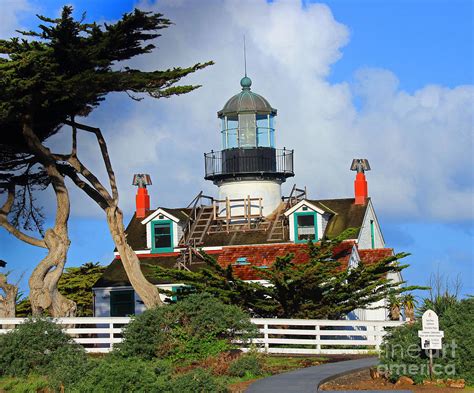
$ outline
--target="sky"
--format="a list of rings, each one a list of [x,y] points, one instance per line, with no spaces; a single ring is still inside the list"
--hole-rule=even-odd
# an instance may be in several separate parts
[[[146,70],[161,69],[213,60],[216,64],[190,76],[182,81],[204,86],[188,95],[158,100],[147,98],[137,103],[124,95],[113,94],[83,122],[102,128],[107,139],[120,190],[121,203],[127,222],[133,212],[135,189],[130,184],[134,173],[150,173],[154,184],[149,189],[153,206],[183,207],[201,190],[216,195],[216,187],[203,179],[203,152],[220,149],[219,127],[216,113],[232,95],[239,92],[239,81],[243,74],[242,36],[246,35],[248,75],[253,79],[252,90],[267,98],[278,111],[276,135],[277,146],[295,149],[295,178],[284,184],[283,193],[288,193],[294,183],[307,187],[310,198],[340,198],[353,196],[354,173],[349,170],[352,158],[368,158],[372,168],[367,174],[369,189],[388,248],[412,253],[405,261],[411,265],[403,275],[409,284],[425,285],[430,274],[438,271],[454,279],[458,274],[463,282],[463,294],[474,294],[473,110],[474,106],[473,1],[410,0],[388,1],[362,0],[299,1],[225,0],[100,1],[70,0],[78,16],[86,11],[88,21],[112,22],[135,7],[162,13],[175,23],[156,42],[157,49],[151,54],[130,61],[127,65]],[[101,211],[77,191],[72,191],[71,244],[67,266],[75,266],[91,260],[106,264],[113,258],[113,246]],[[1,0],[0,37],[5,38],[14,34],[15,29],[30,29],[36,26],[35,13],[57,16],[63,3],[55,0]],[[21,243],[0,229],[0,259],[5,259],[14,279],[24,272],[26,278],[45,251]],[[104,174],[94,140],[80,139],[79,154],[100,176]],[[69,146],[67,134],[63,133],[47,141],[52,149],[61,150]],[[54,213],[50,193],[37,196],[50,220]],[[20,284],[27,291],[25,277]]]

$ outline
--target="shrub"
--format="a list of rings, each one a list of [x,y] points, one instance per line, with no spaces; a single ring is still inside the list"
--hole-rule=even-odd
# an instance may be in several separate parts
[[[73,351],[66,347],[67,348],[62,347],[55,352],[47,368],[43,370],[43,374],[48,376],[48,378],[51,388],[59,389],[62,385],[67,388],[74,386],[76,384],[94,367],[95,363],[93,360],[88,360],[88,357],[84,355],[78,356],[77,352]]]
[[[0,376],[6,375],[11,376],[25,376],[30,373],[48,374],[52,369],[52,364],[61,364],[66,368],[72,369],[79,364],[85,364],[87,360],[84,349],[73,341],[71,337],[62,331],[58,325],[51,321],[43,318],[37,319],[29,319],[24,323],[6,334],[0,335],[0,346],[1,350],[0,363]],[[67,379],[66,374],[62,375]]]
[[[98,361],[96,366],[87,373],[78,383],[74,385],[71,391],[76,392],[95,392],[100,393],[119,392],[139,392],[168,391],[169,379],[167,372],[155,367],[152,362],[148,362],[135,358],[129,358],[125,359],[111,356],[105,357]]]
[[[262,363],[260,358],[255,354],[247,354],[240,357],[231,363],[228,370],[229,375],[238,377],[249,376],[257,376],[262,374]]]
[[[436,379],[459,378],[465,379],[468,384],[474,384],[474,328],[474,298],[469,298],[461,301],[445,310],[444,314],[439,317],[440,329],[444,331],[443,346],[442,351],[434,351],[434,370]],[[410,376],[417,384],[429,378],[428,361],[428,351],[422,350],[418,331],[422,329],[419,320],[416,324],[404,325],[393,330],[384,337],[381,356],[381,367],[389,371],[390,378],[393,382],[403,375]]]
[[[175,304],[148,310],[136,317],[124,330],[122,343],[115,347],[115,353],[125,356],[133,356],[145,359],[151,359],[156,357],[198,359],[216,355],[233,347],[231,341],[238,337],[244,341],[251,336],[256,333],[256,327],[250,321],[250,317],[238,307],[224,304],[207,294],[194,294]]]
[[[170,392],[173,393],[193,392],[202,393],[226,393],[229,391],[222,381],[219,381],[208,372],[202,369],[197,369],[188,373],[175,377],[170,384]]]

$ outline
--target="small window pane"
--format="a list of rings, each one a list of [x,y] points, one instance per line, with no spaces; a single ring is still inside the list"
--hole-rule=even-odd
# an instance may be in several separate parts
[[[297,217],[298,223],[298,227],[314,227],[314,215],[310,214],[306,215],[302,215]]]
[[[315,231],[315,221],[314,223],[315,216],[311,214],[303,215],[297,216],[297,230],[298,240],[315,240],[316,236]]]
[[[155,224],[154,229],[154,248],[171,248],[172,246],[171,231],[171,225],[169,224]]]
[[[256,119],[255,114],[239,114],[239,143],[240,147],[256,147]]]

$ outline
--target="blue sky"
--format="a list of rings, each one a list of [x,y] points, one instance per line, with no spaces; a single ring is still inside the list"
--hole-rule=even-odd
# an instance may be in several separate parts
[[[366,154],[374,170],[368,173],[369,187],[388,247],[413,253],[407,260],[411,265],[404,275],[410,284],[425,284],[430,273],[439,270],[454,277],[459,273],[464,283],[464,293],[474,293],[473,176],[472,114],[473,54],[473,3],[469,1],[362,1],[337,0],[323,2],[327,7],[307,2],[298,7],[291,3],[287,21],[275,10],[280,2],[265,3],[256,1],[216,3],[220,6],[209,7],[207,2],[179,1],[174,6],[168,1],[142,3],[142,7],[162,11],[177,24],[159,40],[159,50],[164,56],[151,57],[135,64],[145,67],[180,65],[211,59],[216,60],[216,65],[191,79],[205,86],[191,95],[161,102],[147,100],[139,104],[113,95],[87,121],[91,124],[129,127],[143,141],[157,140],[141,161],[126,156],[126,138],[119,133],[110,141],[116,148],[115,166],[121,181],[121,194],[127,220],[133,210],[134,189],[129,186],[131,173],[145,169],[152,174],[154,186],[150,188],[153,205],[184,206],[202,189],[214,190],[202,180],[202,152],[218,147],[219,139],[215,113],[237,89],[241,70],[241,35],[248,35],[249,67],[255,88],[279,109],[278,130],[281,143],[296,148],[297,180],[306,184],[312,197],[351,197],[353,175],[347,168],[355,153]],[[93,260],[105,264],[111,261],[113,246],[100,211],[75,194],[71,224],[71,247],[68,259],[69,267]],[[16,276],[23,271],[29,272],[44,251],[27,246],[0,230],[0,258],[8,261]],[[71,1],[78,12],[87,11],[89,20],[113,20],[133,8],[135,1]],[[63,3],[56,1],[7,2],[7,6],[16,7],[17,27],[30,28],[36,25],[31,13],[56,14]],[[214,41],[217,32],[203,21],[211,12],[228,18],[237,13],[256,14],[246,22],[232,21],[232,28],[217,26],[221,41]],[[258,16],[271,12],[280,29],[267,37]],[[312,168],[306,148],[309,135],[315,147],[321,147],[321,162]],[[294,34],[299,46],[286,43],[281,31],[287,36]],[[401,116],[394,108],[409,108],[416,114]],[[195,146],[184,146],[182,132],[188,132],[184,139],[195,140]],[[184,153],[190,158],[182,164],[172,160]],[[304,101],[312,101],[317,110],[305,109]],[[430,112],[424,110],[434,103],[438,106]],[[302,29],[293,28],[294,19]],[[286,56],[291,60],[274,60]],[[91,152],[90,160],[97,165]],[[403,156],[403,164],[396,160]]]

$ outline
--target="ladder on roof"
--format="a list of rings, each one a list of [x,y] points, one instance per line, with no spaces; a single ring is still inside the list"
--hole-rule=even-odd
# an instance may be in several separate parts
[[[191,227],[189,235],[187,239],[188,244],[190,244],[194,246],[201,245],[206,234],[213,220],[214,214],[214,206],[203,206],[198,209],[197,216]]]
[[[181,255],[177,258],[176,265],[175,265],[177,269],[191,271],[189,267],[194,261],[194,257],[196,257],[201,260],[204,261],[205,259],[203,255],[195,248],[191,246],[189,246],[182,250],[181,251]]]
[[[204,237],[213,219],[213,198],[205,195],[204,196],[202,190],[191,202],[186,208],[191,208],[188,218],[183,228],[183,234],[179,242],[179,246],[194,247],[202,243]],[[211,201],[211,205],[204,203]]]
[[[269,233],[267,237],[267,241],[275,241],[284,240],[285,236],[285,218],[283,215],[283,213],[296,204],[307,197],[306,188],[302,189],[297,188],[295,183],[288,197],[282,199],[285,200],[286,198],[286,204],[280,204],[277,210],[277,214],[271,226]]]

